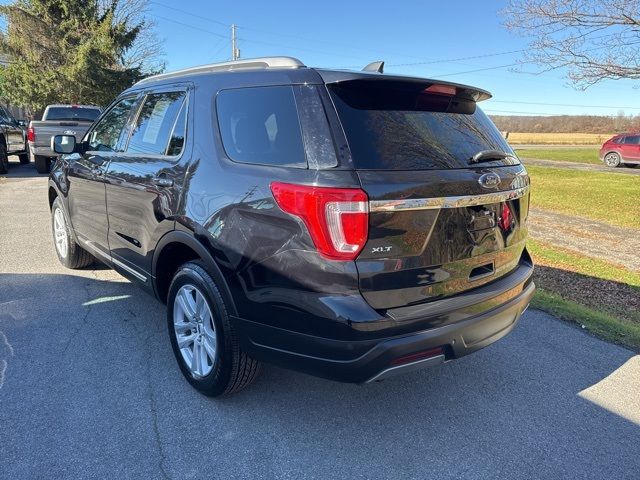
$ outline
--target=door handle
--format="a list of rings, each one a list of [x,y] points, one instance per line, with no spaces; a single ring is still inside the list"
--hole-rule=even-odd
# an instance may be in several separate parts
[[[174,183],[173,179],[168,178],[161,176],[160,176],[152,178],[152,183],[157,186],[164,187],[170,187],[174,185]]]

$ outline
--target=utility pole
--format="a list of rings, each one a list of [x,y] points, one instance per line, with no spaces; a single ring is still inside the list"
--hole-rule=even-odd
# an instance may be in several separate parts
[[[231,38],[232,56],[232,60],[238,60],[240,57],[240,51],[237,47],[236,30],[236,25],[232,23],[231,28]]]

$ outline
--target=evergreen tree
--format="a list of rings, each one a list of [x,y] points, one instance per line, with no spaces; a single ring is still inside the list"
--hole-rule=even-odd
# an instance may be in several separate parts
[[[52,103],[78,103],[105,106],[120,92],[138,80],[163,68],[159,63],[149,62],[159,56],[157,45],[150,42],[150,26],[140,13],[144,11],[145,2],[140,0],[17,0],[12,4],[0,7],[0,13],[7,21],[7,31],[0,35],[0,49],[8,62],[2,74],[1,95],[11,103],[25,107],[35,112]],[[149,51],[140,57],[141,42],[149,44]],[[138,60],[130,61],[126,54],[136,50]]]

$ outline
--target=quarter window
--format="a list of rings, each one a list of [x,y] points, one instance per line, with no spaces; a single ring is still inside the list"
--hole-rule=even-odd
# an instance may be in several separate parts
[[[127,129],[125,129],[132,107],[136,101],[136,97],[130,97],[122,100],[115,104],[113,108],[109,110],[96,126],[89,136],[89,146],[91,151],[98,151],[107,152],[122,151],[122,147],[126,138]]]
[[[159,155],[176,155],[181,152],[184,141],[184,117],[181,121],[182,125],[177,125],[186,95],[186,92],[171,92],[147,95],[138,116],[127,147],[127,152],[136,154]],[[179,138],[173,139],[176,125],[182,131],[176,131]]]
[[[219,127],[224,148],[228,156],[235,161],[245,163],[306,168],[307,164],[293,89],[289,86],[275,86],[224,90],[218,94],[216,103]]]

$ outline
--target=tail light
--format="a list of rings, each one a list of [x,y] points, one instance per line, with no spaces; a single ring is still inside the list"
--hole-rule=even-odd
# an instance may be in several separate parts
[[[31,126],[29,126],[27,130],[27,141],[30,142],[35,142],[35,129]]]
[[[271,190],[277,203],[282,210],[290,214],[298,217],[304,222],[317,249],[324,257],[335,260],[354,260],[358,255],[366,243],[368,235],[368,198],[365,192],[360,189],[348,188],[332,188],[298,185],[276,182],[272,182]]]

